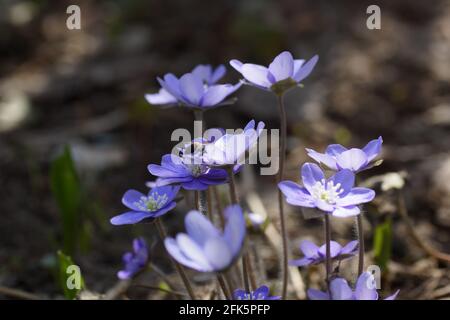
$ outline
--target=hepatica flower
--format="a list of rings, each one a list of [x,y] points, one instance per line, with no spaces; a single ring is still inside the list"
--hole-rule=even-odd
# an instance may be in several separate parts
[[[245,127],[242,133],[232,134],[226,134],[210,143],[205,144],[203,158],[206,163],[213,166],[225,166],[239,164],[243,164],[245,159],[245,152],[256,145],[257,140],[265,126],[264,122],[259,122],[255,129],[255,121],[251,120]]]
[[[348,149],[339,144],[334,144],[330,145],[326,148],[325,153],[320,153],[310,149],[306,149],[309,156],[320,163],[335,171],[343,169],[348,169],[354,172],[359,172],[363,170],[371,168],[375,164],[374,159],[380,154],[383,141],[381,136],[377,139],[371,140],[366,146],[361,149],[355,148]]]
[[[174,238],[165,238],[165,246],[170,255],[178,262],[188,267],[201,272],[218,272],[229,268],[238,257],[242,248],[245,236],[245,220],[241,209],[239,205],[233,205],[225,208],[225,217],[227,217],[227,222],[223,233],[212,224],[204,215],[197,211],[191,211],[186,215],[185,220],[186,233],[180,233]]]
[[[318,165],[310,163],[305,163],[302,167],[301,172],[301,176],[303,183],[303,187],[291,181],[281,181],[278,185],[289,204],[296,206],[315,208],[338,217],[346,217],[358,215],[360,213],[359,204],[370,202],[375,196],[375,192],[369,188],[354,187],[355,177],[354,173],[347,169],[339,171],[330,178],[326,179],[323,172]]]
[[[124,280],[133,278],[134,276],[146,266],[148,259],[148,249],[144,239],[142,238],[137,238],[133,240],[133,251],[125,253],[123,256],[124,269],[117,273],[118,278]]]
[[[205,110],[229,103],[229,101],[224,101],[227,97],[236,91],[241,86],[241,82],[235,85],[227,84],[216,84],[208,85],[209,81],[213,81],[217,75],[212,74],[208,77],[205,72],[201,70],[193,71],[192,73],[188,73],[179,78],[172,74],[167,74],[162,78],[157,78],[162,88],[157,94],[147,94],[145,97],[149,103],[157,105],[172,105],[176,103],[183,105],[187,107]]]
[[[121,202],[132,211],[127,212],[112,218],[110,222],[114,225],[134,224],[148,218],[156,218],[166,213],[175,208],[176,204],[174,200],[180,188],[179,186],[159,186],[151,189],[147,195],[145,195],[135,190],[128,190],[124,195]]]
[[[241,289],[238,289],[234,291],[233,296],[235,300],[279,300],[282,298],[279,296],[270,296],[269,288],[264,285],[251,292],[247,292]]]
[[[349,285],[345,279],[339,278],[333,279],[330,284],[330,293],[321,291],[314,289],[309,289],[307,292],[309,299],[314,300],[378,300],[379,298],[374,277],[370,272],[364,272],[359,276],[354,291]],[[399,290],[392,295],[383,300],[394,300],[398,294]]]
[[[214,68],[210,65],[206,65],[202,64],[197,66],[192,70],[192,73],[200,78],[203,82],[209,86],[216,84],[225,74],[226,73],[226,69],[224,65],[219,65],[218,67]]]
[[[268,67],[250,63],[243,63],[238,60],[231,60],[230,65],[239,72],[251,85],[280,94],[289,89],[297,85],[311,73],[318,60],[318,56],[316,55],[306,62],[301,59],[293,59],[291,52],[284,51],[278,55]]]
[[[223,169],[213,168],[189,156],[183,157],[171,154],[167,154],[162,157],[161,165],[151,164],[148,167],[149,172],[153,175],[158,177],[157,181],[159,185],[179,184],[182,187],[187,190],[206,190],[209,185],[216,185],[226,183],[227,179],[227,172]]]
[[[316,264],[326,261],[326,246],[325,244],[320,247],[308,240],[303,240],[300,245],[300,250],[303,252],[304,256],[303,258],[296,260],[291,260],[290,265],[303,267],[304,266]],[[358,241],[352,241],[343,247],[338,243],[334,241],[330,241],[330,251],[332,259],[341,260],[349,258],[357,253]]]

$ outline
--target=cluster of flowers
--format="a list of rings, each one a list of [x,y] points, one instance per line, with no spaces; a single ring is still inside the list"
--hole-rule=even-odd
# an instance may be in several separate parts
[[[241,170],[242,159],[255,145],[265,123],[251,120],[240,134],[225,134],[217,139],[198,138],[179,150],[179,155],[167,154],[162,157],[160,164],[149,164],[148,171],[158,179],[148,185],[152,187],[147,195],[135,190],[128,190],[124,195],[122,201],[129,211],[112,218],[111,223],[115,225],[134,224],[146,220],[158,220],[177,206],[177,195],[181,188],[200,193],[214,186],[228,183],[233,190],[233,176]],[[148,94],[144,97],[151,104],[165,107],[180,106],[200,112],[231,103],[233,99],[227,98],[245,83],[274,93],[279,96],[288,90],[297,86],[311,73],[318,60],[316,55],[308,61],[294,59],[289,52],[283,52],[276,57],[268,67],[233,60],[229,63],[245,78],[236,84],[217,84],[227,71],[223,65],[216,68],[206,65],[200,65],[179,78],[170,73],[157,80],[162,87],[157,94]],[[320,209],[325,215],[348,217],[360,214],[360,205],[371,201],[375,195],[375,191],[365,188],[355,187],[355,174],[372,166],[381,149],[382,137],[370,142],[362,149],[347,149],[340,145],[330,145],[323,154],[307,148],[308,155],[319,163],[337,172],[328,179],[317,164],[305,163],[301,169],[302,186],[290,181],[282,181],[277,185],[290,205]],[[189,211],[185,217],[185,233],[180,233],[174,237],[162,235],[166,250],[177,263],[200,272],[213,272],[220,275],[231,268],[241,255],[245,255],[246,224],[243,211],[236,198],[231,195],[232,204],[224,209],[223,216],[226,220],[223,230],[217,228],[203,209]],[[368,286],[371,274],[361,273],[354,292],[345,280],[340,278],[330,279],[327,293],[311,289],[307,292],[311,299],[378,299],[376,289]],[[320,247],[305,240],[300,247],[305,257],[291,262],[292,265],[303,266],[334,260],[343,260],[356,254],[358,242],[353,241],[343,247],[333,240]],[[120,279],[132,279],[148,264],[148,249],[141,237],[133,242],[133,252],[126,253],[123,257],[125,268],[117,274]],[[280,296],[270,296],[268,287],[263,285],[258,288],[235,289],[227,298],[250,300],[280,299]]]

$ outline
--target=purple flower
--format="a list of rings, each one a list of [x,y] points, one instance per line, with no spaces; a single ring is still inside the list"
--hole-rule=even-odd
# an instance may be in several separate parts
[[[133,240],[133,252],[128,252],[123,255],[123,262],[125,266],[123,270],[120,270],[117,274],[118,278],[124,280],[133,278],[135,274],[142,270],[146,266],[148,259],[148,251],[147,246],[143,238],[137,238]]]
[[[225,215],[227,222],[223,233],[218,229],[203,215],[197,211],[190,211],[185,218],[185,225],[187,233],[181,233],[177,235],[175,239],[170,237],[165,239],[165,246],[170,255],[178,262],[188,267],[201,272],[218,272],[229,268],[238,257],[242,248],[245,236],[245,222],[242,210],[239,205],[232,205],[225,208]]]
[[[279,188],[285,196],[288,203],[295,206],[317,208],[338,217],[346,217],[358,215],[360,213],[359,204],[370,202],[375,196],[375,192],[369,188],[354,187],[355,177],[354,173],[347,169],[339,171],[326,180],[323,172],[318,165],[310,163],[306,163],[302,166],[301,175],[304,187],[301,186],[291,181],[283,181],[278,184]]]
[[[223,166],[239,164],[243,164],[245,160],[245,155],[246,151],[254,147],[265,125],[263,122],[259,122],[255,129],[255,121],[251,120],[245,127],[242,133],[234,134],[226,134],[210,143],[205,143],[203,158],[206,163],[213,166]]]
[[[304,256],[303,258],[296,260],[291,260],[289,265],[298,266],[304,266],[316,264],[326,261],[326,243],[320,247],[308,240],[303,240],[300,245],[300,250],[303,252]],[[357,253],[358,241],[352,241],[343,247],[338,243],[334,241],[330,241],[330,251],[332,259],[341,260],[349,258]]]
[[[238,289],[234,291],[233,295],[235,300],[279,300],[282,298],[279,296],[270,296],[269,289],[267,286],[263,285],[250,293],[241,289]]]
[[[220,65],[215,68],[215,69],[210,65],[199,64],[192,71],[193,74],[197,76],[206,84],[210,86],[215,84],[225,75],[226,71],[226,69],[224,65]]]
[[[354,292],[345,279],[341,278],[336,278],[331,281],[330,286],[331,298],[329,292],[324,292],[314,289],[308,289],[307,293],[310,300],[378,300],[378,295],[374,276],[368,272],[364,272],[359,276]],[[399,291],[398,289],[394,294],[384,299],[385,300],[395,300]]]
[[[355,148],[347,149],[339,144],[334,144],[330,145],[326,148],[325,153],[319,153],[311,149],[306,149],[308,155],[319,163],[326,165],[329,168],[336,171],[343,169],[348,169],[354,172],[359,172],[363,170],[371,168],[373,165],[373,161],[381,151],[383,141],[381,136],[377,139],[372,140],[362,149]]]
[[[288,89],[297,85],[310,74],[318,60],[317,54],[305,63],[305,60],[297,59],[294,60],[290,52],[284,51],[277,56],[269,66],[268,68],[260,65],[249,63],[243,63],[238,60],[231,60],[230,65],[243,75],[243,76],[250,84],[263,89],[273,91],[278,94],[282,93]]]
[[[226,170],[222,169],[213,168],[189,156],[181,157],[171,154],[167,154],[162,157],[161,165],[151,164],[148,167],[149,172],[153,175],[158,177],[157,181],[158,185],[180,184],[185,190],[206,190],[209,185],[216,185],[226,183],[228,178]]]
[[[241,82],[235,85],[228,84],[208,85],[204,83],[208,81],[205,77],[203,70],[197,70],[196,72],[188,73],[179,78],[170,73],[165,75],[163,79],[157,78],[162,88],[157,94],[147,94],[145,97],[149,103],[157,105],[172,105],[178,103],[187,107],[198,108],[203,110],[229,103],[224,100],[241,86]],[[209,80],[215,79],[214,72]]]
[[[151,189],[147,196],[135,190],[128,190],[124,195],[121,202],[132,210],[114,217],[110,220],[113,225],[133,224],[137,223],[146,218],[155,218],[161,216],[176,207],[174,199],[180,188],[179,186],[159,186]]]

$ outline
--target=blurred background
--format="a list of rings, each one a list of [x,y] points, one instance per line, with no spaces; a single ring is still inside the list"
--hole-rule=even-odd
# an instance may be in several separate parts
[[[70,256],[81,268],[86,286],[92,292],[103,293],[115,286],[123,252],[129,250],[133,236],[143,235],[152,246],[151,259],[168,274],[171,268],[152,225],[114,227],[108,223],[111,217],[125,211],[121,204],[122,194],[130,188],[146,191],[145,182],[153,179],[145,168],[150,163],[156,163],[174,146],[169,137],[175,128],[192,128],[192,113],[178,109],[161,110],[145,102],[143,94],[159,90],[156,77],[168,72],[181,75],[200,63],[225,64],[228,71],[224,81],[236,83],[240,76],[227,63],[232,58],[267,65],[281,51],[290,50],[296,58],[307,58],[319,53],[319,62],[303,88],[288,93],[286,103],[289,124],[287,178],[298,180],[298,167],[307,160],[304,147],[322,150],[331,142],[360,147],[381,135],[384,139],[383,164],[361,176],[376,188],[378,196],[365,215],[367,260],[383,265],[384,290],[401,289],[400,297],[407,299],[434,299],[450,297],[450,278],[447,257],[437,251],[450,252],[450,5],[447,1],[376,1],[381,10],[381,30],[368,30],[366,9],[373,1],[280,0],[205,1],[102,0],[98,1],[2,0],[0,6],[0,180],[2,199],[0,203],[0,286],[20,290],[47,298],[63,297],[58,282],[58,265]],[[238,103],[206,113],[208,127],[240,128],[253,118],[266,122],[268,128],[279,128],[274,96],[251,87],[243,87],[237,93]],[[258,169],[249,167],[240,177],[241,193],[258,192],[269,215],[277,226],[276,195],[273,176],[257,177]],[[321,221],[304,219],[298,208],[289,207],[291,256],[299,258],[298,242],[308,238],[322,243]],[[267,281],[275,280],[279,271],[276,257],[265,240],[256,240],[267,267]],[[343,243],[355,234],[351,222],[334,221],[334,238]],[[81,7],[81,30],[68,30],[66,9],[72,3]],[[182,227],[182,216],[187,208],[180,207],[165,218],[170,234]],[[301,271],[307,285],[321,283],[314,271]],[[127,294],[131,297],[146,295],[150,291],[136,288]],[[403,200],[411,223],[398,213]],[[156,275],[149,274],[147,283],[157,283]],[[152,298],[164,298],[164,293],[150,292]],[[202,284],[202,275],[193,274],[195,281]],[[57,250],[63,250],[66,256],[56,256]],[[8,294],[0,292],[0,298],[12,298]],[[414,235],[420,237],[421,245],[414,240]],[[386,183],[402,188],[393,190]],[[398,176],[385,173],[400,172]]]

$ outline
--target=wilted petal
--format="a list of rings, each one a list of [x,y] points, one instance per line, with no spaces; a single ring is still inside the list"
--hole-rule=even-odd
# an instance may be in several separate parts
[[[293,58],[290,52],[284,51],[277,56],[269,66],[269,70],[276,82],[289,78],[293,76],[294,63]]]

